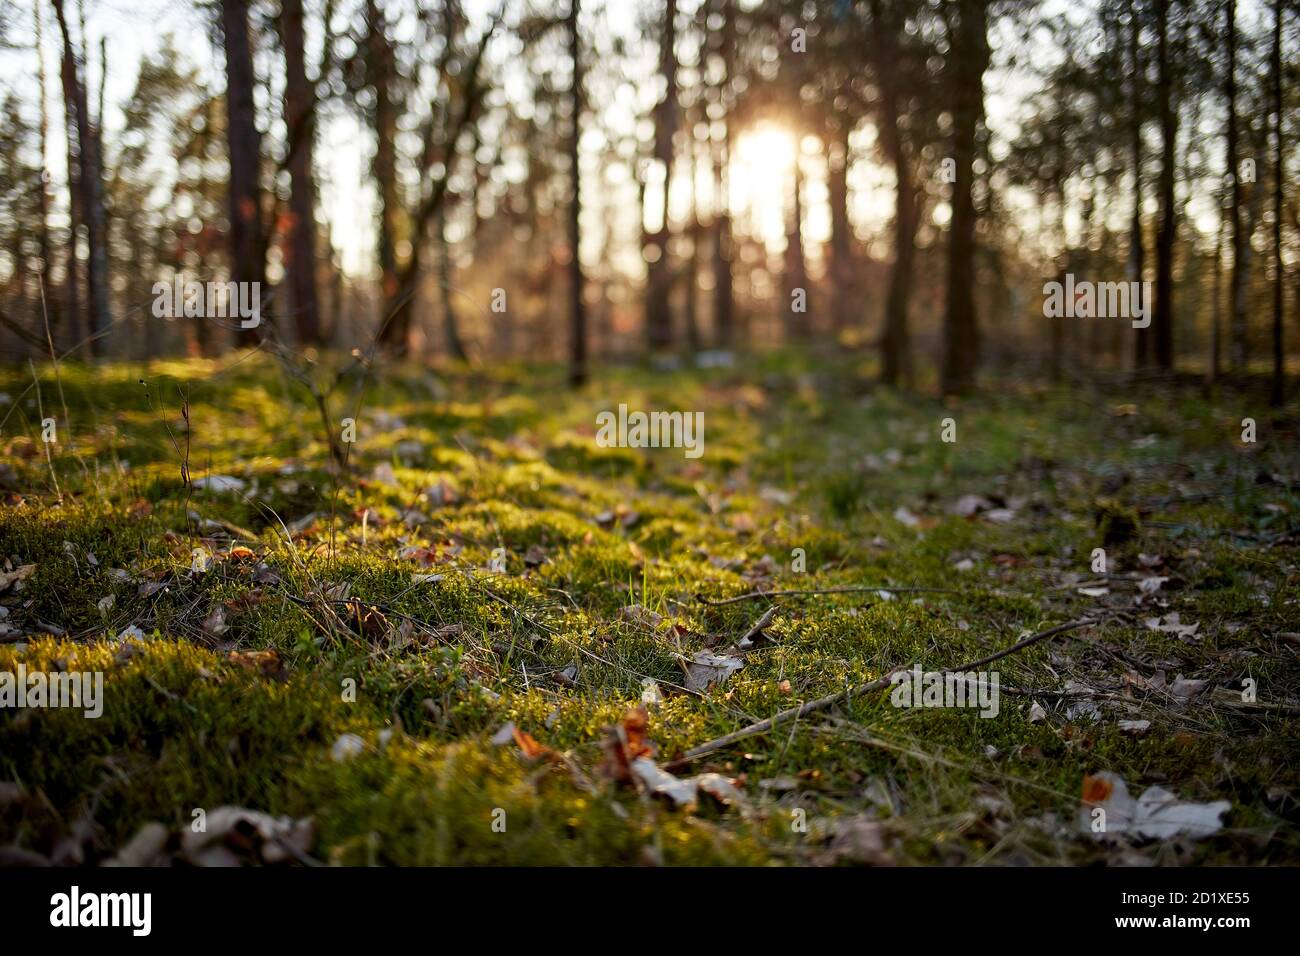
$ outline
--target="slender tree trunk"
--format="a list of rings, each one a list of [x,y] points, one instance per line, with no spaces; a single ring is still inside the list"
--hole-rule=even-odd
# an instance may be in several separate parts
[[[672,271],[669,255],[669,194],[674,156],[673,143],[677,125],[677,61],[675,49],[677,0],[666,0],[660,44],[660,72],[666,83],[665,94],[655,108],[655,137],[654,156],[664,173],[659,228],[645,236],[647,259],[647,282],[645,316],[647,343],[652,351],[671,348],[673,339],[671,303]]]
[[[291,185],[290,203],[291,221],[287,244],[287,267],[298,342],[304,345],[320,344],[321,338],[320,308],[316,282],[316,260],[315,185],[312,172],[315,110],[314,93],[305,74],[303,0],[282,0],[279,22],[285,57],[284,109],[288,130],[295,131],[289,144]]]
[[[1274,123],[1273,204],[1273,261],[1274,267],[1272,335],[1273,369],[1270,400],[1273,406],[1281,407],[1285,396],[1285,379],[1283,341],[1283,291],[1285,274],[1282,257],[1283,178],[1284,172],[1282,71],[1282,46],[1283,10],[1282,0],[1273,0],[1273,38],[1270,66]]]
[[[571,107],[571,125],[568,143],[571,183],[571,197],[568,211],[570,291],[570,343],[569,384],[576,389],[588,380],[586,316],[584,298],[585,285],[580,254],[580,237],[581,190],[580,155],[581,121],[583,105],[583,76],[579,27],[580,0],[571,0],[568,28],[572,68]]]
[[[230,171],[229,184],[231,278],[235,282],[265,284],[265,251],[259,185],[260,135],[255,122],[254,75],[248,25],[248,0],[222,0],[222,27],[226,64],[227,141]],[[254,328],[238,332],[237,340],[242,344],[254,344],[260,337]],[[261,320],[267,321],[267,308],[263,305]]]
[[[51,329],[57,328],[63,333],[59,315],[53,303],[50,280],[51,262],[51,242],[49,228],[49,211],[50,199],[48,187],[49,174],[47,165],[49,128],[49,117],[46,90],[46,71],[43,41],[42,5],[38,2],[33,5],[36,48],[38,62],[40,183],[38,196],[40,220],[38,224],[38,234],[43,315],[36,331],[41,337],[45,336],[47,321]]]
[[[828,185],[831,225],[829,275],[831,290],[832,331],[837,336],[853,323],[853,315],[856,299],[854,292],[854,272],[852,258],[852,237],[848,214],[848,172],[850,153],[848,138],[849,124],[841,122],[838,129],[832,131],[836,140],[829,159],[829,181]]]
[[[1217,384],[1221,369],[1222,285],[1223,266],[1222,262],[1224,243],[1225,222],[1220,209],[1220,217],[1214,254],[1213,285],[1213,298],[1211,306],[1211,318],[1210,341],[1206,380],[1207,389]]]
[[[76,134],[76,151],[77,189],[81,215],[86,226],[88,254],[86,269],[87,291],[90,303],[88,328],[90,355],[99,355],[102,347],[102,337],[110,323],[107,288],[107,263],[105,243],[105,219],[100,178],[86,92],[68,29],[63,0],[54,0],[54,7],[62,38],[63,52],[63,84],[72,126]]]
[[[724,78],[717,88],[718,102],[723,114],[723,137],[714,150],[715,186],[717,190],[712,265],[714,281],[713,326],[717,346],[724,349],[732,348],[735,331],[734,292],[732,261],[734,244],[732,235],[729,192],[730,184],[731,108],[730,85],[733,79],[735,35],[733,0],[720,0],[722,27],[720,33],[721,53],[724,65]]]
[[[684,324],[688,350],[693,356],[702,348],[699,325],[698,302],[698,283],[700,252],[704,231],[700,217],[697,186],[699,161],[699,151],[693,137],[689,140],[689,171],[691,186],[691,214],[690,237],[691,249],[689,257],[684,266]]]
[[[1130,0],[1128,5],[1129,19],[1130,98],[1131,119],[1130,128],[1133,177],[1133,199],[1130,234],[1130,255],[1131,281],[1143,282],[1145,275],[1145,248],[1142,215],[1143,193],[1142,167],[1143,163],[1142,129],[1145,112],[1143,79],[1145,67],[1140,54],[1141,20],[1137,0]],[[1148,329],[1139,329],[1135,331],[1134,350],[1134,367],[1143,370],[1151,365],[1152,340]],[[1147,309],[1152,303],[1146,302]]]
[[[976,214],[973,193],[974,162],[978,127],[983,115],[983,78],[989,62],[986,0],[957,0],[958,21],[952,45],[953,67],[951,96],[952,102],[952,154],[956,167],[956,182],[952,184],[952,219],[949,232],[947,290],[944,320],[944,350],[940,387],[946,395],[968,392],[974,385],[979,353],[979,338],[975,301]]]
[[[805,259],[802,228],[803,210],[802,199],[803,179],[801,158],[796,151],[791,201],[791,212],[787,227],[784,272],[786,297],[783,308],[786,320],[785,333],[787,340],[807,341],[811,336],[811,300]],[[796,298],[801,299],[801,311],[795,311]]]
[[[413,296],[414,288],[402,290],[397,264],[395,235],[400,206],[397,190],[396,156],[397,116],[393,87],[394,74],[393,49],[386,33],[387,21],[385,13],[377,0],[366,0],[365,10],[367,29],[365,64],[368,84],[374,96],[373,129],[376,141],[372,165],[372,174],[378,191],[379,205],[377,252],[383,300],[395,305],[383,315],[384,325],[379,339],[393,351],[404,351],[409,334],[411,303],[395,301],[401,290]],[[416,255],[415,248],[422,239],[417,235],[412,238],[412,256]]]
[[[1173,259],[1176,233],[1175,184],[1177,118],[1173,105],[1173,70],[1169,47],[1169,12],[1173,0],[1157,0],[1158,58],[1159,80],[1157,92],[1159,118],[1161,131],[1161,165],[1159,179],[1160,218],[1156,246],[1157,260],[1153,328],[1156,366],[1165,372],[1173,369]]]
[[[881,342],[882,356],[882,383],[891,387],[912,384],[908,315],[912,290],[912,274],[915,255],[915,237],[918,224],[917,198],[912,169],[906,146],[896,78],[898,67],[896,25],[885,21],[882,0],[872,0],[872,53],[880,88],[880,126],[882,142],[896,178],[893,229],[894,258],[890,267]]]
[[[1236,55],[1237,49],[1236,14],[1236,0],[1228,0],[1225,4],[1225,39],[1227,51],[1227,60],[1224,91],[1227,109],[1227,141],[1226,172],[1230,182],[1230,225],[1232,257],[1229,292],[1230,326],[1230,359],[1234,370],[1240,374],[1245,373],[1248,362],[1247,327],[1242,266],[1244,239],[1241,220],[1241,193],[1238,120],[1236,97]]]

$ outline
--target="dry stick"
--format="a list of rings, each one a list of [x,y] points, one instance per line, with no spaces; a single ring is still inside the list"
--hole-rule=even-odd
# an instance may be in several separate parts
[[[964,593],[956,589],[929,587],[904,587],[845,586],[817,589],[799,589],[750,592],[737,596],[720,600],[711,600],[698,593],[695,597],[699,602],[709,606],[722,606],[753,599],[787,596],[865,592],[908,593],[936,593],[957,594]]]
[[[670,770],[697,758],[721,749],[746,738],[766,732],[781,723],[850,699],[854,696],[877,691],[889,686],[892,674],[904,668],[896,668],[876,680],[784,710],[767,719],[755,723],[691,749],[680,758],[666,765]],[[1003,650],[966,664],[939,672],[945,673],[970,671],[1060,634],[1098,623],[1102,618],[1087,618],[1068,622],[1032,635]]]

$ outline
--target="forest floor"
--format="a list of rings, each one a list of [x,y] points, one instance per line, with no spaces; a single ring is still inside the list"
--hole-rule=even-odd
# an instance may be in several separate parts
[[[0,373],[0,673],[103,673],[100,717],[76,708],[0,708],[0,862],[276,862],[368,864],[873,864],[1300,863],[1300,415],[1270,412],[1262,398],[1155,386],[1070,392],[1005,383],[958,403],[868,389],[853,356],[745,358],[737,368],[667,372],[603,369],[582,393],[564,391],[561,369],[508,367],[480,372],[387,369],[341,377],[330,415],[357,421],[345,471],[334,468],[313,397],[266,357],[40,370],[39,396],[27,368]],[[1048,627],[1088,621],[985,666],[1001,683],[996,707],[898,707],[894,686],[856,694],[690,760],[690,749],[796,706],[916,666],[933,671],[980,659]],[[599,447],[595,415],[618,407],[704,411],[704,452]],[[710,603],[754,592],[861,588]],[[59,418],[56,444],[41,441],[41,418]],[[1256,442],[1243,442],[1243,417],[1256,420]]]

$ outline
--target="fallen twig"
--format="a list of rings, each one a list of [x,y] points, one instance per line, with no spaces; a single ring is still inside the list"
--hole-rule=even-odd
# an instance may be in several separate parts
[[[683,756],[665,766],[670,770],[697,758],[727,747],[736,742],[768,731],[777,725],[863,694],[884,689],[890,685],[892,674],[906,668],[895,668],[876,680],[784,710],[767,719],[757,722],[688,750]],[[944,670],[939,673],[971,671],[1057,635],[1098,623],[1103,617],[1074,620],[1031,635],[1002,650],[965,664]]]

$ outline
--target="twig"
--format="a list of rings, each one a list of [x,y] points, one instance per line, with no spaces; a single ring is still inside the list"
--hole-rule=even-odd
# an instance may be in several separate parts
[[[722,606],[753,599],[790,596],[844,593],[871,592],[904,593],[937,593],[958,594],[963,593],[956,589],[928,587],[906,587],[845,586],[816,589],[797,589],[750,592],[733,597],[719,600],[711,600],[700,594],[695,595],[698,602],[710,606]]]
[[[890,685],[892,674],[903,668],[895,668],[876,680],[829,695],[779,712],[772,717],[749,725],[731,733],[709,741],[689,750],[680,758],[665,766],[670,769],[726,747],[748,737],[767,732],[777,725],[863,694],[880,690]],[[1060,634],[1098,623],[1102,618],[1087,618],[1068,622],[1029,636],[1002,650],[957,667],[947,669],[941,673],[970,671]]]

